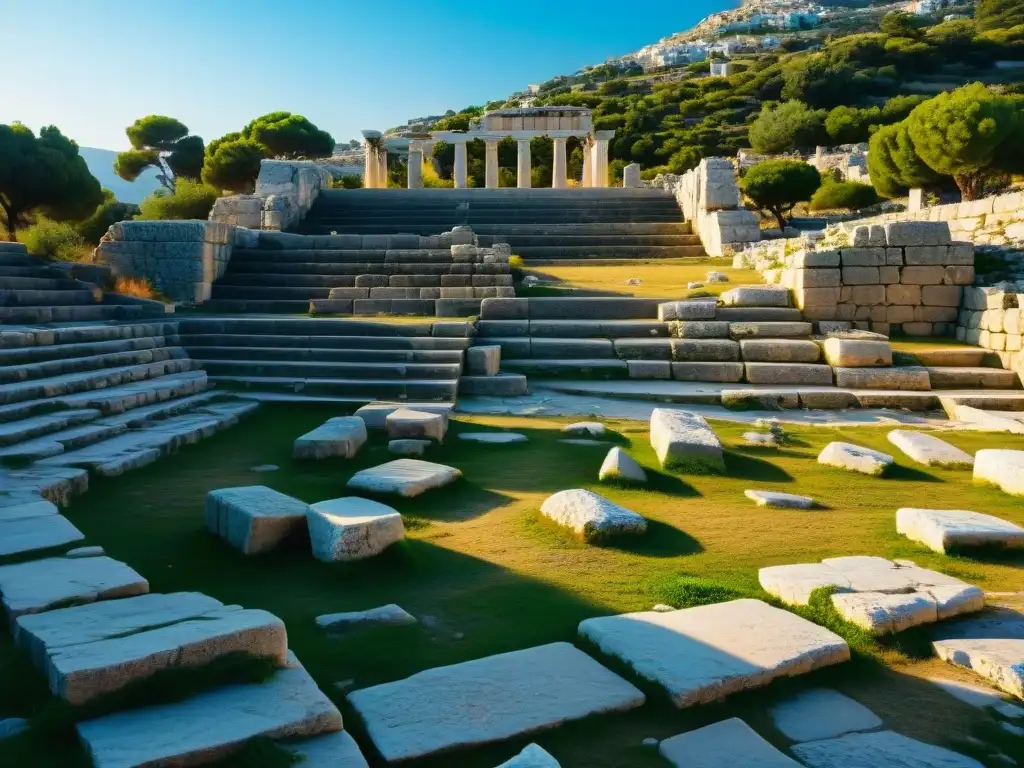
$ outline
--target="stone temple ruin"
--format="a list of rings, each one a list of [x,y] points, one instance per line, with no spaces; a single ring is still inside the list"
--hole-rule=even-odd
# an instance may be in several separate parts
[[[610,486],[644,485],[663,473],[699,478],[734,472],[736,456],[713,421],[746,412],[830,422],[903,420],[884,451],[836,438],[816,455],[818,464],[852,483],[892,479],[899,464],[964,471],[1002,495],[1024,495],[1024,452],[1004,447],[997,436],[1024,433],[1021,286],[979,284],[975,245],[945,219],[855,222],[820,236],[761,243],[758,217],[743,206],[730,162],[709,158],[691,172],[646,186],[607,187],[607,135],[595,132],[585,109],[492,112],[467,133],[432,136],[457,145],[454,189],[382,189],[380,143],[368,141],[365,189],[333,189],[329,171],[313,163],[265,161],[254,194],[219,199],[209,221],[122,222],[109,229],[90,268],[40,263],[16,244],[0,247],[0,599],[12,640],[44,675],[53,696],[75,706],[97,702],[159,672],[204,665],[240,651],[264,660],[275,670],[267,683],[215,687],[177,702],[117,708],[75,726],[83,747],[97,766],[202,764],[266,735],[313,765],[368,766],[364,752],[389,765],[517,739],[581,719],[664,705],[684,710],[849,661],[852,647],[807,607],[815,605],[873,637],[929,627],[935,654],[1012,697],[1024,696],[1024,619],[989,609],[981,587],[943,572],[946,554],[962,547],[1020,546],[1024,528],[983,511],[923,508],[938,501],[895,509],[888,526],[903,545],[921,547],[929,565],[856,551],[808,562],[767,562],[756,575],[761,597],[589,616],[560,638],[325,694],[289,646],[286,621],[263,609],[230,605],[197,591],[151,592],[147,575],[102,551],[60,510],[99,478],[117,478],[253,417],[264,401],[332,404],[338,414],[286,446],[292,460],[340,467],[366,456],[389,455],[340,478],[333,498],[303,500],[261,484],[216,488],[199,512],[206,535],[234,557],[259,557],[283,548],[326,567],[357,567],[416,534],[403,521],[403,503],[458,492],[464,469],[429,456],[459,441],[479,451],[531,451],[531,434],[463,430],[459,412],[590,417],[568,427],[558,442],[573,450],[605,446],[592,474]],[[740,718],[728,718],[651,743],[669,765],[866,765],[979,766],[972,757],[899,734],[866,706],[832,689],[806,688],[773,705],[768,713],[784,740],[767,741]],[[728,282],[741,268],[758,270],[762,283],[729,285],[721,295],[629,295],[533,288],[519,270],[556,265],[712,260],[709,281]],[[648,538],[665,526],[609,489],[563,488],[536,505],[545,523],[592,546]],[[391,602],[372,609],[308,617],[331,636],[362,626],[397,627],[427,620]],[[601,420],[614,412],[649,421],[650,467],[612,443]],[[769,514],[816,514],[829,500],[758,487],[736,501]],[[917,419],[992,430],[994,447],[970,452],[912,426]],[[530,190],[529,140],[537,134],[555,139],[555,185]],[[175,304],[132,299],[102,290],[110,274],[144,277]],[[496,142],[509,135],[519,140],[519,187],[497,189]],[[582,188],[565,185],[565,141],[572,136],[589,142]],[[466,141],[487,143],[487,189],[466,189]],[[504,766],[558,766],[557,750],[531,744]],[[900,334],[965,340],[970,346],[921,345],[908,354],[893,340]],[[786,448],[784,428],[743,435],[758,451]],[[984,694],[1012,718],[1024,713],[991,690]],[[363,721],[353,739],[337,704]]]

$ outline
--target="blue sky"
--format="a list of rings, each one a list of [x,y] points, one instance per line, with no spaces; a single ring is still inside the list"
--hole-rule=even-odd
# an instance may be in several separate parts
[[[361,128],[385,129],[411,118],[502,98],[526,85],[628,52],[690,26],[707,14],[736,4],[735,0],[590,0],[580,3],[549,0],[490,2],[483,0],[172,0],[3,0],[0,47],[7,62],[16,62],[0,82],[0,124],[19,120],[34,129],[53,123],[82,145],[113,149],[128,148],[123,128],[140,116],[155,113],[175,116],[206,139],[216,138],[271,110],[287,110],[304,114],[339,140],[355,138]]]

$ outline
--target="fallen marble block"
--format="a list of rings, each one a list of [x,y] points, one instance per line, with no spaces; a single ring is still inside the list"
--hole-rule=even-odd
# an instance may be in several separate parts
[[[668,612],[644,612],[588,619],[579,624],[579,634],[597,646],[602,652],[615,657],[631,667],[637,675],[662,687],[675,705],[681,708],[710,702],[736,692],[764,686],[776,678],[800,675],[819,668],[846,661],[851,657],[849,647],[841,637],[794,614],[751,598]]]
[[[590,491],[579,489],[560,491],[547,498],[541,506],[541,513],[558,524],[569,528],[589,542],[598,544],[618,535],[640,535],[646,532],[647,522],[641,515],[618,505]]]
[[[342,730],[342,718],[337,708],[323,693],[294,656],[289,654],[287,668],[279,670],[268,680],[262,683],[224,686],[178,702],[130,710],[77,723],[77,731],[95,768],[130,768],[134,766],[188,766],[209,763],[237,752],[250,740],[259,736],[280,739],[309,737]]]
[[[390,604],[362,611],[337,613],[321,615],[315,619],[318,626],[331,632],[343,631],[354,627],[377,626],[397,626],[408,625],[417,623],[417,619],[396,604]]]
[[[774,491],[746,490],[743,495],[755,502],[758,506],[784,508],[811,509],[817,506],[813,498]]]
[[[291,742],[279,745],[301,759],[300,765],[304,768],[370,768],[361,752],[357,743],[347,731],[338,731],[299,742]]]
[[[205,505],[205,517],[207,528],[244,554],[249,555],[259,554],[272,550],[305,522],[307,507],[306,503],[265,486],[244,486],[214,490],[207,494]]]
[[[459,439],[471,442],[486,444],[502,445],[513,444],[521,444],[529,441],[527,436],[519,433],[505,432],[463,432],[458,435]]]
[[[725,472],[725,465],[721,442],[702,416],[687,411],[657,408],[653,410],[650,419],[650,442],[663,467],[687,472]]]
[[[385,422],[385,428],[390,439],[430,439],[439,442],[443,442],[447,429],[448,422],[446,417],[440,414],[403,408],[387,415]]]
[[[393,544],[404,539],[405,533],[401,514],[394,509],[378,502],[357,497],[346,497],[312,504],[308,507],[307,518],[313,555],[319,560],[326,562],[340,562],[360,560],[377,555]]]
[[[974,468],[974,480],[993,484],[1008,494],[1019,496],[1024,496],[1024,451],[997,449],[985,449],[976,452]]]
[[[10,520],[0,520],[0,556],[7,556],[31,553],[55,548],[83,540],[84,536],[66,517],[57,514]]]
[[[47,611],[61,605],[72,603],[85,603],[144,594],[149,591],[148,582],[124,563],[105,557],[74,559],[57,557],[4,566],[0,566],[0,593],[5,611],[11,621],[22,615]]]
[[[669,763],[677,768],[802,768],[799,764],[781,752],[764,739],[739,718],[732,718],[662,740],[657,750]]]
[[[561,642],[426,670],[407,678],[353,692],[346,697],[365,724],[368,735],[385,761],[394,762],[427,756],[442,751],[498,741],[550,728],[599,713],[625,711],[642,705],[646,699],[639,690],[570,644]]]
[[[422,456],[433,443],[428,440],[410,439],[389,440],[388,447],[389,452],[396,455],[405,456]]]
[[[542,748],[536,744],[530,744],[517,755],[508,761],[501,764],[496,768],[560,768],[560,764],[547,752]]]
[[[322,425],[298,438],[293,445],[293,457],[299,459],[322,459],[332,457],[353,458],[367,439],[367,431],[365,422],[357,416],[331,418]]]
[[[618,447],[613,447],[606,456],[599,470],[599,480],[603,482],[622,482],[643,484],[647,482],[647,475],[643,468],[623,450]]]
[[[869,731],[882,726],[882,720],[864,705],[836,691],[828,689],[809,689],[772,707],[770,712],[775,728],[787,738],[795,742],[804,742],[837,737],[850,732]]]
[[[883,453],[849,443],[839,442],[832,442],[821,452],[818,458],[818,463],[824,465],[877,477],[882,476],[894,463],[893,457]]]
[[[896,512],[896,531],[912,540],[919,542],[940,553],[945,553],[952,548],[982,546],[1018,546],[1024,543],[1024,528],[990,515],[964,510],[942,510],[903,508]]]
[[[903,430],[893,430],[888,435],[888,440],[910,458],[920,464],[927,466],[935,466],[953,468],[970,468],[974,463],[974,459],[971,455],[933,435],[925,433]]]
[[[892,731],[879,731],[868,733],[854,733],[835,738],[793,745],[792,751],[800,761],[810,768],[930,768],[984,768],[980,762],[949,750],[912,739]]]
[[[429,490],[442,487],[454,482],[462,476],[461,471],[453,467],[414,459],[400,459],[358,472],[346,483],[348,488],[372,493],[395,494],[408,498],[415,497]]]
[[[940,626],[936,631],[932,645],[937,657],[954,665],[969,669],[990,681],[1000,689],[1020,699],[1024,697],[1024,614],[1007,608],[998,608],[977,616]]]

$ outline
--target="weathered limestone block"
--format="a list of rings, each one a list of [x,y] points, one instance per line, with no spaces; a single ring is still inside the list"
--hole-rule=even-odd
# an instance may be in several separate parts
[[[307,517],[313,556],[324,562],[353,561],[375,556],[392,544],[405,538],[401,515],[392,508],[377,502],[357,497],[346,497],[308,505]]]
[[[672,378],[678,381],[698,381],[728,383],[742,382],[745,371],[743,362],[671,362]]]
[[[774,491],[746,490],[743,494],[758,506],[783,508],[812,509],[817,505],[813,498]]]
[[[20,555],[59,547],[83,540],[85,536],[65,516],[54,514],[10,520],[0,519],[0,556]]]
[[[440,414],[406,408],[402,408],[387,415],[385,421],[385,427],[389,438],[394,439],[410,438],[415,439],[432,439],[442,443],[447,430],[447,419]]]
[[[408,408],[404,403],[385,403],[375,402],[358,408],[354,415],[362,418],[368,430],[386,430],[387,417],[396,411]],[[441,415],[446,424],[452,408],[451,404],[425,403],[417,403],[414,410]]]
[[[599,480],[603,482],[619,482],[638,483],[642,484],[647,482],[647,475],[643,468],[621,448],[616,446],[610,449],[599,471]]]
[[[433,442],[428,440],[408,439],[403,439],[399,440],[391,440],[388,444],[388,449],[390,453],[403,456],[422,456],[429,447],[433,445]]]
[[[975,457],[974,472],[974,481],[994,484],[1009,495],[1024,496],[1024,451],[997,449],[985,449],[977,452]]]
[[[772,707],[770,712],[775,728],[792,741],[799,743],[837,737],[848,732],[867,731],[872,730],[882,725],[882,720],[862,704],[834,690],[819,688],[804,691]]]
[[[800,407],[800,399],[799,392],[794,390],[758,389],[729,389],[720,391],[720,399],[722,406],[732,410],[786,410]]]
[[[965,510],[942,510],[903,508],[897,511],[896,518],[897,532],[940,553],[945,553],[952,548],[979,546],[1019,546],[1024,544],[1024,528],[990,515]]]
[[[792,363],[770,363],[746,362],[745,367],[746,380],[752,384],[779,385],[813,385],[832,386],[832,367],[822,364]]]
[[[919,285],[912,285],[896,284],[886,286],[886,302],[891,305],[915,306],[921,303],[922,293],[922,287]]]
[[[663,467],[692,472],[710,471],[725,472],[725,466],[721,443],[704,418],[700,415],[684,411],[659,408],[652,412],[650,422],[650,441]]]
[[[843,248],[841,252],[842,256],[842,267],[879,267],[886,264],[886,252],[884,247],[856,247],[852,248]]]
[[[848,368],[871,367],[885,367],[892,366],[892,349],[888,340],[880,340],[845,338],[827,338],[824,343],[825,356],[829,364],[833,366]]]
[[[837,250],[824,250],[822,251],[800,251],[793,255],[791,264],[794,269],[798,270],[814,268],[838,268],[840,264],[841,252]]]
[[[365,723],[368,735],[387,763],[416,758],[461,747],[490,743],[552,727],[599,713],[629,710],[642,705],[646,699],[639,690],[568,643],[555,643],[423,671],[405,679],[349,693],[348,700]],[[474,713],[488,713],[486,717],[470,716]]]
[[[786,307],[790,306],[788,289],[780,286],[740,286],[722,294],[720,298],[725,306],[740,307]]]
[[[362,611],[337,613],[320,615],[316,619],[316,624],[320,627],[334,633],[357,627],[378,626],[403,626],[417,623],[417,619],[396,604],[389,604]]]
[[[495,345],[469,347],[467,351],[467,371],[470,375],[481,376],[495,376],[499,374],[501,359],[501,346]]]
[[[888,368],[858,368],[838,367],[834,368],[836,386],[841,388],[862,389],[928,391],[932,388],[927,368],[912,366],[903,366]]]
[[[729,323],[725,321],[670,321],[669,326],[670,337],[677,338],[703,339],[712,338],[727,338],[729,334]]]
[[[969,468],[973,466],[974,459],[971,455],[931,434],[904,430],[893,430],[888,435],[888,440],[905,454],[918,463],[928,466],[937,466],[953,468]]]
[[[680,301],[658,304],[658,320],[663,321],[686,320],[714,320],[717,304],[715,300],[706,300],[699,300]]]
[[[879,731],[866,733],[852,733],[832,739],[826,739],[794,745],[791,750],[808,768],[851,768],[855,766],[880,766],[924,768],[984,768],[980,762],[950,750],[915,740],[892,731]]]
[[[787,611],[772,607],[758,600],[742,599],[733,601],[668,612],[645,612],[587,619],[579,624],[579,634],[632,668],[639,676],[661,686],[676,706],[681,708],[714,701],[733,693],[765,685],[775,678],[793,676],[848,660],[851,654],[847,643],[837,635]]]
[[[793,339],[744,339],[740,341],[742,358],[747,362],[811,363],[817,363],[822,352],[819,347],[814,341]]]
[[[691,731],[676,735],[660,742],[658,750],[662,757],[676,768],[744,768],[748,766],[760,768],[801,768],[800,764],[790,758],[770,744],[739,718],[731,718]]]
[[[908,266],[918,266],[945,265],[949,263],[949,246],[941,245],[935,245],[931,246],[912,246],[904,248],[904,263]]]
[[[875,635],[889,634],[902,631],[911,627],[938,621],[937,605],[934,600],[922,593],[897,594],[888,594],[876,592],[860,592],[858,593],[841,593],[832,596],[832,604],[843,618]]]
[[[205,505],[205,519],[208,530],[224,539],[232,546],[248,555],[264,553],[273,549],[305,522],[307,504],[265,486],[247,486],[214,490],[207,494]]]
[[[878,266],[874,267],[842,267],[842,282],[844,286],[863,285],[877,285],[880,281],[880,274]]]
[[[886,241],[888,246],[900,247],[913,246],[949,245],[952,241],[948,222],[914,221],[892,222],[885,224]]]
[[[526,747],[517,755],[510,760],[503,763],[496,768],[560,768],[560,764],[547,752],[542,748],[536,744],[531,744]]]
[[[372,493],[395,494],[408,498],[412,498],[432,489],[442,487],[455,481],[462,476],[461,471],[453,467],[412,459],[400,459],[358,472],[346,483],[348,488]]]
[[[308,768],[369,768],[369,765],[363,756],[357,743],[347,731],[338,731],[299,742],[290,742],[281,746],[302,760],[300,764]]]
[[[940,266],[908,266],[901,269],[901,274],[900,283],[906,285],[917,285],[921,286],[930,285],[940,285],[945,276],[945,269]]]
[[[619,535],[640,535],[646,532],[647,522],[642,516],[587,490],[575,489],[558,492],[546,499],[541,506],[541,513],[561,525],[571,529],[589,543],[601,543]]]
[[[1012,609],[999,608],[970,619],[942,626],[937,630],[933,648],[938,657],[952,664],[970,669],[993,683],[1000,689],[1018,698],[1024,698],[1024,666],[1020,663],[1024,655],[1024,615]]]
[[[962,295],[962,287],[955,285],[927,285],[922,288],[922,303],[927,306],[948,307],[959,307]]]
[[[792,321],[764,321],[760,322],[730,322],[730,334],[734,339],[753,338],[782,338],[809,337],[812,331],[812,324],[808,322]]]
[[[331,418],[320,426],[296,440],[293,447],[293,457],[300,459],[321,459],[330,457],[353,458],[367,439],[366,423],[358,416]]]
[[[724,339],[669,339],[672,361],[681,362],[731,362],[740,360],[740,345],[735,341]]]
[[[819,463],[825,465],[878,477],[883,475],[894,463],[893,457],[883,453],[859,446],[842,442],[832,442],[821,452],[818,458]]]

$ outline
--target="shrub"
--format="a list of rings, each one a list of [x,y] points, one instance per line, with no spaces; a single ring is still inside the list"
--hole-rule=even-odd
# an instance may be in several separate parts
[[[827,184],[819,188],[810,201],[810,210],[815,211],[842,209],[853,211],[865,208],[879,202],[879,196],[872,185],[854,182],[839,182]]]
[[[252,140],[241,140],[221,142],[212,153],[206,154],[202,170],[202,181],[217,188],[235,193],[252,193],[260,170],[261,162],[266,155],[266,148]]]
[[[759,210],[770,212],[775,218],[781,230],[785,227],[787,215],[798,202],[809,200],[821,185],[821,178],[817,169],[805,162],[793,160],[768,160],[750,168],[740,182],[743,191]]]
[[[441,178],[434,166],[433,161],[425,160],[423,165],[422,178],[424,188],[454,188],[454,180],[446,180]]]
[[[147,279],[134,277],[122,276],[118,276],[115,281],[114,292],[120,294],[143,299],[158,300],[162,300],[156,292],[152,285]]]
[[[86,242],[78,230],[73,224],[65,222],[57,222],[40,217],[37,222],[19,232],[19,240],[26,245],[29,251],[37,257],[62,261],[83,261],[89,250]]]
[[[139,211],[139,206],[129,203],[118,202],[110,190],[104,188],[104,201],[89,218],[77,224],[77,229],[87,244],[93,245],[97,244],[112,224],[122,221],[132,219]]]
[[[159,190],[145,199],[140,206],[139,220],[168,220],[207,219],[215,201],[221,194],[216,188],[206,184],[179,178],[174,194],[168,194]]]
[[[361,176],[354,174],[347,174],[333,180],[332,187],[338,189],[358,189],[363,187],[363,181]]]
[[[524,259],[518,255],[511,255],[508,263],[511,269],[523,269],[525,265]]]

